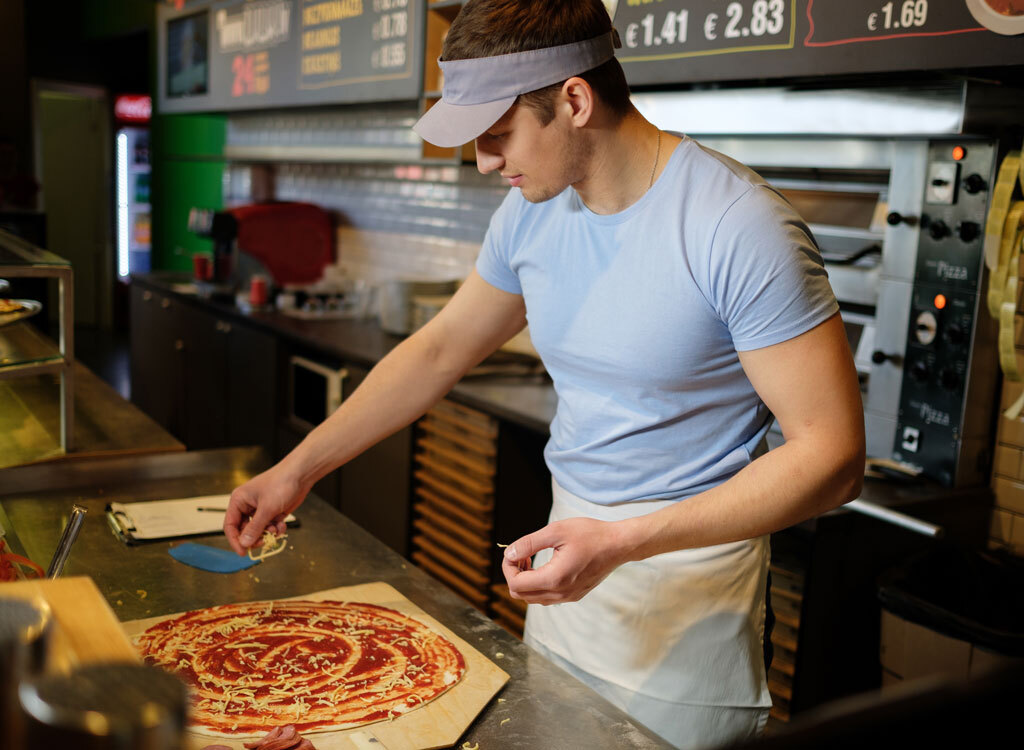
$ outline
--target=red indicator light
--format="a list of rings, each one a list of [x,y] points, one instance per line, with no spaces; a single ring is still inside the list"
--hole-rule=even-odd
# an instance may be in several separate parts
[[[954,146],[952,149],[952,158],[956,161],[961,161],[965,157],[967,152],[965,148],[961,146]]]
[[[947,302],[946,297],[942,294],[937,294],[934,299],[934,304],[935,308],[940,310],[945,308]]]

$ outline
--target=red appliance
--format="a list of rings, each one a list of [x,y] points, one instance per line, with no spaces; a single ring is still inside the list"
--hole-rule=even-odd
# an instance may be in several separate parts
[[[320,280],[325,269],[334,259],[334,231],[329,213],[314,204],[294,202],[274,202],[240,206],[217,212],[195,209],[190,212],[189,227],[191,231],[214,240],[213,282],[228,283],[233,271],[231,259],[234,247],[261,262],[270,274],[276,287],[282,287],[288,284],[310,284]]]

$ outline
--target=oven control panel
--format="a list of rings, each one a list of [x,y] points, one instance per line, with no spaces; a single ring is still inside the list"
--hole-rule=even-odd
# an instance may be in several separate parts
[[[919,468],[927,476],[950,486],[981,478],[987,467],[988,419],[979,420],[972,410],[991,412],[997,362],[979,362],[980,352],[987,352],[995,330],[983,302],[986,274],[983,258],[983,230],[996,163],[996,144],[987,141],[963,142],[935,141],[930,146],[919,231],[917,255],[893,457]],[[976,441],[971,432],[983,432]]]

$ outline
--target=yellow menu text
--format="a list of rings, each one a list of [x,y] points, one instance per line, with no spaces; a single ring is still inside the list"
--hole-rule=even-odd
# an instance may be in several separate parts
[[[311,50],[320,49],[328,47],[335,47],[340,45],[340,26],[337,25],[303,32],[302,37],[302,50]]]
[[[326,23],[339,21],[363,15],[363,5],[362,0],[330,0],[304,8],[302,18],[303,26],[311,26]]]
[[[301,75],[309,75],[335,73],[341,71],[341,51],[303,56]]]

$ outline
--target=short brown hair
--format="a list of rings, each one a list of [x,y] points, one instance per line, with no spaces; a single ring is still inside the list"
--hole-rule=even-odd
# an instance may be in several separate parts
[[[472,59],[545,48],[581,41],[605,34],[613,28],[602,0],[469,0],[459,12],[443,44],[442,60]],[[630,109],[629,90],[620,62],[613,58],[598,66],[579,74],[591,87],[602,102],[620,118]],[[554,117],[554,100],[564,81],[521,95],[517,101],[533,109],[542,125],[548,124]]]

